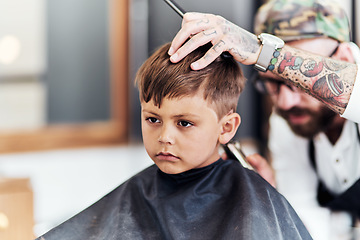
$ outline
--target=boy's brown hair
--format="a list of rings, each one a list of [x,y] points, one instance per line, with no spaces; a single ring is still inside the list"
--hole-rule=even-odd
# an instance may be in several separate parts
[[[204,94],[204,99],[213,105],[219,119],[220,119],[231,111],[235,112],[240,94],[243,89],[245,84],[245,80],[240,67],[236,61],[231,57],[229,58],[219,57],[208,66],[203,69],[196,71],[190,69],[190,64],[198,59],[202,56],[211,48],[211,44],[207,44],[199,48],[191,53],[178,63],[172,63],[169,59],[168,51],[170,46],[170,42],[162,46],[145,61],[138,71],[135,80],[135,82],[138,87],[140,95],[140,101],[148,102],[152,99],[156,106],[160,107],[163,98],[175,98],[194,95],[201,89]]]

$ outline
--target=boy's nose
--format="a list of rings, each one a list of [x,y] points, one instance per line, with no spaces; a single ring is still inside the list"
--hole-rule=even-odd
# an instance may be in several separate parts
[[[161,129],[161,130],[158,141],[161,143],[166,144],[174,144],[174,138],[172,134],[172,130],[170,126],[166,126],[164,125]]]
[[[301,93],[297,92],[298,91],[293,91],[285,85],[281,85],[279,91],[278,95],[275,101],[276,107],[283,110],[288,110],[297,105],[301,102]]]

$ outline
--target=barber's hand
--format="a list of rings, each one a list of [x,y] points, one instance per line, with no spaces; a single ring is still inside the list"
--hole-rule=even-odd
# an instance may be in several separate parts
[[[265,158],[264,158],[260,155],[256,153],[254,154],[249,155],[246,157],[246,161],[253,167],[256,172],[260,175],[269,183],[274,187],[276,187],[276,183],[273,169],[272,168]],[[221,153],[221,157],[224,161],[228,159],[226,152]]]
[[[250,163],[255,170],[268,182],[274,187],[276,186],[276,183],[273,169],[272,168],[265,158],[258,154],[253,154],[248,156],[247,156],[246,160]]]
[[[204,45],[210,41],[214,46],[200,59],[192,64],[191,67],[194,70],[202,69],[215,60],[222,52],[227,51],[234,57],[234,59],[246,65],[255,64],[259,54],[260,46],[257,37],[253,34],[226,20],[223,17],[211,14],[195,13],[186,13],[183,18],[182,27],[173,40],[169,50],[170,60],[175,63],[179,61],[191,52],[200,46]],[[188,42],[184,43],[190,36],[191,38]]]

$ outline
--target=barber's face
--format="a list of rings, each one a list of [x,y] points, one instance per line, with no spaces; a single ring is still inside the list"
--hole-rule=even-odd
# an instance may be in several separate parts
[[[319,101],[307,94],[302,92],[295,88],[290,88],[284,84],[280,85],[278,94],[270,95],[274,105],[274,110],[282,117],[286,120],[288,124],[295,134],[308,138],[310,138],[325,129],[331,124],[333,119],[336,114]]]
[[[274,94],[270,95],[274,105],[274,110],[282,117],[286,120],[293,132],[301,136],[309,138],[315,135],[328,127],[333,121],[336,114],[325,106],[324,104],[307,94],[299,90],[295,87],[290,87],[285,84],[280,84]],[[336,48],[336,40],[330,40],[335,42],[328,44],[324,44],[325,39],[317,39],[315,40],[311,40],[295,41],[287,44],[294,47],[316,53],[327,57],[331,51]],[[261,75],[264,77],[277,81],[282,81],[270,72]],[[331,39],[326,39],[327,41]]]

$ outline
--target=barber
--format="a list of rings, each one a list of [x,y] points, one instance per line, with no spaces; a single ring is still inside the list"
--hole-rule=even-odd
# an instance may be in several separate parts
[[[225,51],[229,53],[239,62],[246,65],[254,64],[259,73],[256,84],[263,93],[270,95],[274,108],[270,118],[269,147],[272,165],[276,176],[265,160],[258,155],[249,156],[248,159],[262,176],[271,183],[276,184],[277,189],[290,201],[315,239],[345,239],[352,234],[359,217],[360,191],[360,140],[358,127],[355,122],[360,122],[360,109],[358,105],[360,94],[358,67],[355,61],[358,56],[358,48],[350,43],[350,29],[346,15],[342,8],[330,0],[321,1],[311,0],[300,1],[296,0],[281,1],[271,0],[260,8],[256,16],[255,25],[255,35],[219,16],[200,13],[189,13],[184,16],[182,27],[173,40],[169,53],[171,62],[177,62],[199,46],[211,41],[214,47],[203,57],[192,64],[192,69],[196,70],[204,67]],[[183,44],[190,37],[189,41]]]

